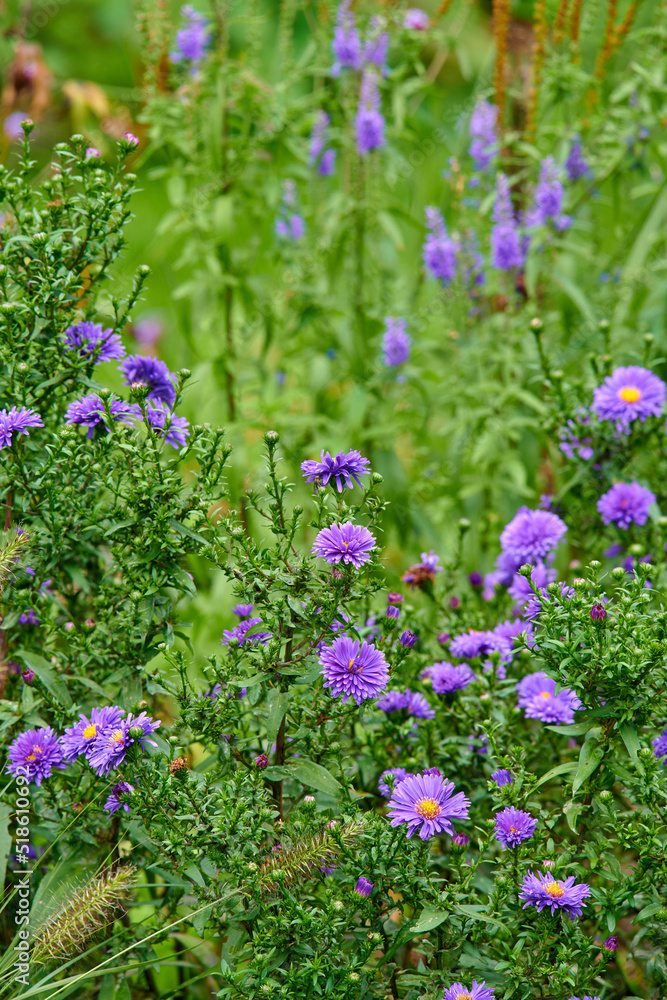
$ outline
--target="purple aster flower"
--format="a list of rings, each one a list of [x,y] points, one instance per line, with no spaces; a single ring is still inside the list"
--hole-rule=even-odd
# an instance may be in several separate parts
[[[424,31],[428,29],[430,24],[430,19],[428,14],[423,10],[419,8],[408,8],[405,13],[403,23],[405,29],[417,31]]]
[[[422,252],[424,265],[430,274],[445,285],[449,284],[453,279],[456,273],[458,255],[460,248],[459,243],[448,236],[442,215],[436,208],[428,206],[426,210],[426,221],[429,232],[424,242]]]
[[[189,4],[181,8],[181,15],[188,23],[176,33],[176,50],[170,54],[170,59],[174,63],[184,60],[195,63],[200,61],[206,54],[206,48],[210,40],[210,32],[207,19],[203,14],[194,10]]]
[[[618,367],[602,384],[594,390],[593,409],[600,420],[609,420],[615,423],[617,430],[629,431],[629,425],[638,418],[644,422],[648,416],[660,416],[665,402],[665,383],[650,370],[637,366]]]
[[[389,677],[389,669],[383,653],[370,643],[342,636],[335,639],[332,646],[324,646],[321,651],[319,661],[322,667],[325,688],[330,688],[334,698],[343,695],[343,705],[351,696],[358,706],[366,699],[375,698],[386,688]]]
[[[70,404],[65,414],[66,422],[70,424],[88,426],[88,438],[92,439],[95,428],[100,425],[108,432],[108,415],[103,402],[97,395],[90,394]],[[112,396],[109,403],[111,418],[114,422],[131,423],[136,419],[137,411],[135,407]]]
[[[390,605],[387,609],[386,613],[386,617],[390,619],[397,620],[400,616],[400,608]]]
[[[6,771],[15,776],[20,774],[26,777],[29,782],[34,782],[39,786],[43,780],[49,777],[55,768],[62,769],[67,766],[63,756],[59,738],[52,728],[48,726],[40,729],[30,730],[23,733],[12,742],[8,749],[8,758]]]
[[[13,111],[4,119],[3,126],[3,133],[12,141],[22,140],[24,134],[20,123],[28,119],[27,113],[20,111]]]
[[[493,215],[494,223],[491,236],[492,254],[492,263],[498,269],[508,271],[514,268],[522,267],[525,259],[525,249],[515,220],[508,179],[504,174],[498,174],[496,189],[496,197]]]
[[[378,700],[377,707],[388,714],[400,710],[406,710],[408,715],[416,718],[431,719],[435,718],[435,712],[430,706],[425,696],[407,689],[404,693],[394,690],[389,691]]]
[[[85,156],[95,159],[100,158],[101,154],[100,150],[94,147],[87,147],[85,151]]]
[[[253,762],[256,767],[260,769],[265,769],[268,765],[268,759],[267,754],[263,753],[256,756]]]
[[[471,987],[464,986],[462,983],[455,983],[445,991],[443,1000],[494,1000],[494,988],[485,988],[485,981],[478,982],[473,978]]]
[[[418,640],[418,636],[410,630],[405,630],[401,635],[399,640],[401,644],[405,647],[410,648],[416,644]]]
[[[392,795],[393,789],[397,786],[409,775],[405,768],[398,767],[383,771],[378,781],[378,788],[382,795],[389,797]],[[389,783],[384,779],[389,776],[394,776],[393,787],[390,787]]]
[[[66,348],[71,351],[76,350],[81,357],[94,360],[95,365],[124,357],[125,351],[119,335],[113,333],[111,328],[103,329],[101,324],[97,324],[87,321],[83,321],[68,328],[62,338]]]
[[[122,137],[123,141],[127,143],[131,146],[136,147],[139,145],[139,138],[133,133],[127,130]]]
[[[556,594],[552,594],[547,590],[543,590],[540,596],[534,595],[531,598],[525,605],[523,613],[523,618],[529,622],[537,618],[546,608],[552,602],[554,606],[558,606],[572,599],[575,594],[574,589],[566,584],[561,582],[558,586],[558,590]]]
[[[405,709],[407,702],[406,693],[396,690],[389,690],[377,701],[377,707],[381,710],[388,714]]]
[[[409,775],[395,788],[389,804],[389,813],[392,826],[408,823],[407,835],[409,839],[417,829],[422,840],[428,839],[436,833],[445,832],[453,835],[452,819],[468,819],[469,801],[462,791],[452,796],[454,784],[446,781],[439,775],[421,773],[416,775]]]
[[[112,786],[109,796],[106,801],[103,808],[113,815],[117,810],[122,808],[125,812],[130,813],[129,803],[121,801],[120,796],[128,794],[134,791],[134,786],[127,782],[120,782]]]
[[[146,744],[157,745],[153,740],[147,739],[161,724],[161,720],[154,720],[143,711],[139,716],[128,715],[125,719],[121,719],[117,724],[107,727],[98,733],[94,740],[93,745],[87,755],[90,765],[100,775],[106,775],[109,771],[118,767],[123,763],[130,747],[137,745],[143,752]],[[138,735],[129,731],[139,729]]]
[[[33,608],[29,608],[27,612],[21,614],[18,620],[19,624],[39,625],[41,621]]]
[[[354,892],[366,898],[370,897],[374,886],[374,884],[364,876],[360,876],[355,887]]]
[[[336,488],[340,494],[343,490],[343,486],[353,489],[353,481],[363,487],[359,477],[370,474],[370,461],[363,457],[357,449],[346,452],[338,452],[334,459],[329,452],[322,450],[320,461],[312,460],[306,460],[301,465],[301,469],[306,482],[314,482],[318,486],[327,485],[331,480],[335,480]]]
[[[177,449],[185,446],[189,435],[189,421],[184,417],[177,416],[164,406],[146,407],[146,420],[156,435],[165,439],[166,443]],[[139,416],[142,411],[138,410]]]
[[[542,161],[538,184],[535,191],[533,205],[527,214],[526,223],[530,225],[542,225],[547,223],[550,219],[557,223],[562,219],[562,206],[564,190],[562,183],[559,179],[559,170],[553,157],[549,156]]]
[[[22,680],[26,683],[29,684],[33,682],[36,675],[32,669],[28,668],[22,671],[21,676]]]
[[[171,409],[176,399],[175,377],[168,369],[164,362],[152,356],[131,355],[124,359],[119,368],[123,376],[125,384],[130,385],[141,382],[149,387],[147,399],[165,403]]]
[[[575,692],[567,688],[563,688],[556,693],[556,682],[545,673],[541,671],[527,676],[517,683],[518,701],[518,706],[525,709],[526,717],[538,719],[544,723],[555,724],[571,724],[574,720],[574,712],[583,707]]]
[[[522,604],[531,599],[534,595],[534,590],[531,583],[540,590],[544,590],[548,584],[555,581],[557,576],[557,571],[540,561],[532,569],[530,580],[521,574],[516,574],[513,579],[511,584],[508,589],[509,595]]]
[[[519,566],[528,563],[535,565],[549,555],[557,546],[567,531],[567,526],[558,516],[548,511],[540,510],[532,510],[524,505],[502,531],[500,538],[501,547]]]
[[[482,631],[470,629],[467,633],[454,637],[451,641],[449,650],[451,655],[459,658],[470,659],[483,655],[487,655],[495,649],[496,645],[493,634],[489,631]]]
[[[335,170],[336,156],[336,151],[332,148],[325,150],[318,165],[317,170],[318,175],[323,176],[329,176],[333,174]]]
[[[654,747],[654,754],[657,759],[659,759],[667,755],[667,729],[665,729],[661,735],[653,740],[652,743]],[[667,761],[665,763],[667,766]]]
[[[618,945],[618,935],[612,935],[606,939],[603,944],[603,948],[608,951],[613,952],[617,951]]]
[[[648,489],[634,481],[630,483],[616,483],[598,500],[597,507],[604,524],[615,523],[618,527],[627,530],[631,524],[635,523],[641,526],[646,523],[650,506],[656,502],[656,496]]]
[[[506,848],[514,848],[524,841],[532,837],[538,822],[528,812],[508,806],[496,815],[496,839]]]
[[[387,600],[389,604],[399,604],[403,602],[403,597],[400,593],[394,592],[389,592],[387,595]]]
[[[498,624],[490,634],[494,637],[494,648],[501,652],[501,661],[505,663],[511,663],[515,654],[515,643],[519,636],[523,636],[525,643],[529,646],[533,646],[535,641],[533,634],[534,630],[531,623],[518,620],[512,621],[508,620]]]
[[[13,406],[9,409],[0,409],[0,448],[12,446],[14,433],[29,436],[28,428],[43,427],[43,422],[41,416],[31,409],[24,406],[18,408]]]
[[[420,565],[434,573],[444,570],[443,567],[439,565],[439,557],[432,548],[428,553],[424,552],[421,553],[421,559],[422,561]]]
[[[475,680],[475,675],[467,664],[454,665],[446,661],[441,661],[433,664],[430,670],[433,691],[438,694],[446,694],[462,689]]]
[[[523,909],[534,905],[540,913],[546,907],[550,907],[552,915],[558,909],[564,910],[572,920],[581,915],[584,905],[584,901],[591,893],[590,887],[586,884],[575,884],[575,878],[572,876],[565,880],[555,880],[552,874],[535,873],[529,872],[524,878],[519,898],[524,901]]]
[[[255,617],[253,618],[248,618],[240,623],[230,630],[223,630],[223,638],[220,644],[225,646],[229,646],[231,639],[238,639],[239,645],[243,645],[246,641],[250,644],[258,641],[263,645],[267,643],[271,638],[271,633],[263,632],[249,634],[254,627],[262,623],[262,617]]]
[[[496,125],[498,114],[498,107],[485,100],[477,102],[471,116],[469,130],[472,140],[469,152],[474,161],[475,170],[485,170],[497,152],[497,142]]]
[[[317,161],[324,148],[326,140],[326,134],[330,121],[330,117],[326,112],[322,111],[314,125],[311,135],[309,149],[309,161],[312,165]]]
[[[245,618],[249,617],[252,613],[254,609],[254,604],[237,604],[231,611],[240,618]]]
[[[72,761],[82,754],[88,755],[92,748],[96,737],[105,729],[114,728],[118,726],[125,711],[117,706],[110,706],[91,709],[90,718],[83,714],[79,714],[79,722],[66,730],[60,741],[65,761]]]
[[[312,549],[312,553],[325,559],[330,563],[338,563],[342,561],[346,564],[352,564],[358,569],[370,559],[370,551],[376,547],[374,537],[366,527],[353,524],[351,521],[343,524],[333,524],[328,528],[323,529],[318,533]]]
[[[380,99],[376,73],[364,69],[361,85],[358,109],[355,121],[356,141],[359,154],[364,155],[379,147],[384,146],[384,119],[380,111]]]
[[[491,779],[495,782],[498,787],[501,787],[513,783],[513,776],[509,770],[502,768],[497,770],[491,775]]]
[[[576,140],[573,144],[565,164],[565,169],[568,177],[572,182],[585,175],[588,171],[588,165],[583,156],[583,148],[580,141]]]
[[[361,69],[362,53],[360,38],[355,26],[355,14],[350,10],[351,0],[343,0],[338,9],[337,16],[337,21],[332,42],[332,47],[335,59],[331,72],[333,76],[338,76],[342,68]]]
[[[411,339],[406,332],[406,321],[401,318],[386,317],[386,330],[383,336],[384,364],[388,366],[399,366],[409,359]]]
[[[154,348],[163,333],[163,328],[162,324],[158,318],[149,316],[131,325],[130,332],[133,338],[141,345],[149,350]]]

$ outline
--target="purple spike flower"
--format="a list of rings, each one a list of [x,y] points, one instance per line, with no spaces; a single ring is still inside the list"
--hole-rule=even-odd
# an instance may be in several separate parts
[[[322,450],[320,461],[312,460],[306,460],[301,465],[301,469],[306,482],[314,482],[318,486],[327,485],[331,480],[335,480],[336,489],[340,494],[343,490],[343,486],[353,489],[353,480],[361,487],[360,477],[370,475],[370,462],[356,450],[352,450],[347,453],[340,452],[334,457],[327,451]]]
[[[491,778],[499,788],[513,783],[513,776],[509,770],[502,768],[492,773]]]
[[[77,351],[81,357],[91,360],[96,364],[122,358],[125,353],[119,334],[114,334],[111,328],[103,329],[102,325],[87,321],[83,321],[67,328],[62,338],[67,351]]]
[[[403,318],[386,317],[386,330],[383,336],[384,364],[388,366],[399,366],[409,359],[411,339],[406,332],[406,322]]]
[[[363,52],[363,60],[367,63],[373,64],[377,66],[384,77],[388,72],[386,60],[390,39],[389,33],[385,31],[376,32],[380,22],[379,18],[373,17],[370,24],[374,34],[366,41]]]
[[[51,727],[25,731],[11,743],[8,750],[7,772],[15,776],[20,774],[26,777],[29,783],[33,782],[39,786],[43,780],[49,777],[54,769],[62,769],[66,767],[59,738]]]
[[[124,359],[119,368],[123,376],[125,384],[130,385],[141,382],[149,387],[147,399],[165,403],[171,409],[176,399],[175,377],[168,369],[164,362],[152,356],[131,355]]]
[[[475,680],[475,675],[467,664],[455,665],[445,661],[441,661],[433,664],[430,670],[433,691],[438,694],[446,694],[462,689]]]
[[[9,409],[0,409],[0,448],[9,447],[13,444],[13,433],[29,436],[28,428],[43,427],[43,422],[41,416],[31,409],[24,406],[18,408],[13,406]]]
[[[417,774],[408,776],[395,788],[389,804],[389,813],[392,826],[407,824],[407,838],[411,837],[415,831],[419,829],[420,838],[425,841],[435,834],[443,832],[453,834],[452,819],[467,819],[470,803],[463,792],[452,795],[455,786],[438,775]]]
[[[549,156],[542,161],[538,183],[534,195],[534,204],[527,214],[526,225],[544,225],[551,219],[558,229],[565,229],[570,222],[569,218],[562,215],[562,205],[564,192],[563,185],[559,178],[559,169],[553,157]]]
[[[637,419],[643,422],[650,416],[661,416],[664,404],[666,391],[665,383],[650,370],[637,366],[628,366],[615,369],[594,392],[593,408],[599,419],[613,421],[617,430],[628,432],[631,423]]]
[[[409,775],[405,768],[398,767],[383,771],[378,781],[378,788],[382,795],[389,798],[393,792],[393,788],[397,787],[399,783]],[[391,775],[394,779],[392,788],[389,783],[384,779]]]
[[[380,99],[376,73],[364,69],[361,85],[359,103],[355,123],[357,149],[360,155],[365,155],[384,144],[384,119],[380,111]]]
[[[469,130],[472,140],[469,152],[474,161],[475,170],[485,170],[497,152],[497,144],[496,123],[498,115],[498,107],[485,100],[477,102],[471,116]]]
[[[656,496],[648,489],[634,481],[630,483],[616,483],[598,500],[597,507],[604,524],[614,523],[620,528],[627,530],[634,523],[641,526],[647,523],[650,506],[656,502]]]
[[[134,786],[127,782],[120,782],[112,786],[109,796],[106,801],[103,808],[111,814],[114,814],[117,810],[122,808],[127,814],[131,811],[128,803],[121,800],[120,796],[129,794],[134,791]]]
[[[589,170],[588,165],[583,156],[583,148],[580,141],[576,140],[573,144],[565,164],[565,169],[569,180],[574,181],[585,175]]]
[[[332,42],[332,47],[335,59],[331,72],[333,76],[338,76],[343,68],[361,69],[362,51],[360,38],[355,26],[355,14],[350,10],[351,0],[343,0],[338,9],[337,16],[337,21]]]
[[[426,210],[426,220],[429,231],[424,243],[422,252],[424,265],[430,274],[444,285],[450,284],[456,273],[458,255],[460,248],[459,243],[448,236],[442,215],[436,208],[428,206]]]
[[[88,426],[88,438],[92,439],[95,428],[101,425],[105,431],[110,431],[107,425],[108,417],[103,401],[97,396],[92,393],[70,404],[65,415],[67,424]],[[137,418],[137,408],[121,400],[111,397],[109,405],[111,418],[114,422],[131,423]]]
[[[506,848],[514,848],[524,841],[532,837],[538,822],[527,812],[508,806],[496,815],[496,839]]]
[[[534,905],[540,913],[546,907],[550,907],[552,915],[557,909],[561,909],[573,920],[580,916],[585,905],[584,901],[591,893],[590,887],[586,884],[575,884],[575,878],[571,876],[565,880],[555,880],[552,874],[535,873],[529,872],[524,878],[519,898],[524,901],[523,909]]]
[[[493,215],[494,223],[491,235],[492,255],[492,263],[496,268],[506,271],[522,267],[525,259],[525,249],[516,223],[510,193],[509,182],[505,174],[498,174],[496,189],[496,198]]]
[[[485,988],[485,981],[478,982],[473,978],[471,987],[468,987],[461,983],[455,983],[445,991],[443,1000],[494,1000],[494,988]]]
[[[332,646],[325,646],[321,649],[319,661],[321,665],[325,688],[330,688],[334,698],[343,695],[343,705],[351,696],[358,705],[365,700],[376,697],[386,688],[389,677],[389,668],[383,653],[372,644],[365,641],[353,640],[345,635],[335,639]]]
[[[309,161],[312,165],[317,161],[324,148],[326,140],[326,134],[330,121],[330,117],[327,112],[322,111],[314,125],[311,135],[309,149]]]
[[[184,60],[195,63],[200,61],[206,54],[206,48],[210,40],[210,32],[207,19],[203,14],[194,10],[189,4],[181,8],[181,16],[187,21],[186,25],[177,32],[176,39],[176,50],[170,54],[170,59],[174,63]]]
[[[65,760],[72,761],[82,754],[88,756],[99,733],[108,728],[117,728],[125,711],[117,706],[108,706],[100,708],[92,708],[90,718],[83,714],[79,714],[79,721],[74,726],[67,728],[60,740]]]
[[[336,156],[336,151],[330,148],[324,151],[317,169],[317,173],[321,176],[329,176],[333,174],[335,170]]]
[[[563,688],[556,693],[556,682],[545,673],[541,671],[527,676],[517,683],[518,701],[518,706],[525,709],[526,718],[535,718],[545,723],[554,724],[571,724],[574,720],[574,712],[583,707],[575,692],[567,688]]]
[[[323,558],[330,563],[340,563],[351,564],[357,569],[370,560],[370,551],[376,547],[374,537],[366,527],[353,524],[351,521],[343,524],[332,524],[329,528],[321,529],[316,538],[312,549],[312,553]]]

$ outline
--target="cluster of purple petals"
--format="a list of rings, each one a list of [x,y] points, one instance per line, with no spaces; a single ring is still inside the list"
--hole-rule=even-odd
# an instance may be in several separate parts
[[[521,565],[528,564],[535,566],[553,553],[567,531],[567,526],[556,514],[543,510],[532,510],[524,505],[503,530],[500,537],[501,547],[507,558],[503,566],[509,568],[509,563],[513,562],[515,567],[512,575]]]
[[[475,170],[483,170],[489,166],[497,151],[497,144],[496,123],[498,115],[498,107],[485,100],[477,102],[471,116],[469,130],[472,141],[469,148],[469,152],[474,161]]]
[[[506,848],[516,848],[522,841],[532,838],[538,821],[525,811],[511,807],[507,807],[497,814],[495,831],[497,840]]]
[[[369,70],[364,70],[361,84],[358,109],[355,121],[355,127],[357,150],[362,156],[384,145],[384,119],[380,111],[380,98],[376,73]]]
[[[113,422],[131,423],[136,420],[137,412],[135,407],[112,396],[109,401],[109,413],[107,413],[104,403],[97,395],[89,394],[71,403],[67,409],[65,417],[67,423],[75,425],[82,425],[88,428],[88,438],[92,439],[95,428],[101,424],[108,433],[109,429],[107,422],[110,417]]]
[[[123,376],[125,384],[131,386],[138,383],[144,384],[150,389],[146,399],[165,404],[172,409],[176,400],[176,394],[175,377],[169,370],[164,362],[152,356],[132,355],[124,359],[119,368]]]
[[[177,449],[185,446],[189,435],[189,421],[184,417],[177,416],[164,406],[146,407],[146,419],[149,426],[158,437],[164,437],[166,443]]]
[[[388,68],[386,62],[390,39],[389,33],[385,31],[379,31],[381,19],[376,16],[370,19],[371,36],[366,41],[363,51],[363,58],[364,62],[373,64],[379,68],[382,75],[386,76],[388,72]]]
[[[125,812],[129,813],[130,809],[128,803],[121,800],[121,796],[129,794],[134,791],[134,786],[127,782],[119,782],[113,786],[107,799],[104,805],[104,809],[108,811],[110,814],[114,814],[117,810],[122,808]]]
[[[544,589],[539,596],[534,594],[525,604],[523,612],[523,618],[529,622],[533,622],[545,610],[545,606],[552,603],[556,606],[561,605],[574,597],[575,593],[573,588],[562,582],[558,584],[557,593],[553,594],[548,591],[548,589]]]
[[[82,358],[93,359],[96,364],[122,358],[125,352],[119,335],[113,333],[111,328],[103,329],[101,324],[97,324],[89,321],[83,321],[69,327],[63,335],[63,342],[67,350],[77,351]]]
[[[463,792],[453,795],[454,784],[443,779],[440,774],[424,774],[409,775],[395,788],[389,804],[388,814],[391,819],[391,826],[407,824],[406,834],[409,839],[417,829],[421,839],[426,840],[438,833],[445,832],[453,835],[452,819],[468,819],[470,802]]]
[[[358,704],[370,698],[376,698],[386,688],[389,678],[389,668],[383,653],[372,644],[362,640],[354,640],[346,636],[335,638],[332,646],[324,646],[321,650],[319,660],[322,670],[325,688],[330,688],[333,697],[343,696],[344,705],[350,697]]]
[[[231,611],[240,618],[245,618],[250,617],[254,609],[254,604],[237,604]]]
[[[251,617],[241,622],[230,630],[223,630],[223,636],[220,645],[228,646],[233,639],[238,640],[239,645],[250,644],[258,642],[264,645],[271,639],[271,633],[265,632],[257,632],[250,634],[251,630],[263,622],[261,617]]]
[[[590,415],[584,411],[577,413],[575,419],[571,418],[566,421],[566,426],[559,431],[560,444],[558,448],[571,460],[577,457],[585,461],[589,461],[594,457],[593,438],[586,433],[585,429],[590,423]]]
[[[576,140],[572,146],[565,164],[565,170],[570,181],[574,181],[585,175],[589,170],[588,164],[583,156],[583,148],[580,141]]]
[[[176,50],[170,54],[171,61],[175,63],[185,60],[194,63],[198,62],[204,57],[210,38],[210,33],[207,20],[203,14],[194,10],[190,5],[186,5],[181,8],[181,16],[187,21],[186,25],[177,32],[176,39]]]
[[[49,777],[54,769],[62,769],[67,766],[58,735],[48,726],[41,729],[30,730],[23,733],[11,744],[8,751],[7,772],[15,776],[20,774],[26,777],[29,783],[33,782],[39,786],[43,780]]]
[[[581,998],[581,1000],[600,1000],[602,999],[599,997],[594,997],[587,995]],[[572,1000],[580,1000],[578,997],[573,997],[569,999]]]
[[[597,507],[604,524],[614,523],[620,528],[627,530],[633,523],[641,526],[647,523],[650,506],[656,502],[656,496],[648,489],[634,481],[630,483],[616,483],[598,500]]]
[[[364,876],[360,876],[355,887],[354,892],[366,898],[369,898],[372,892],[374,885],[371,881]]]
[[[519,897],[524,902],[523,910],[530,906],[535,906],[539,912],[548,907],[553,915],[558,908],[562,910],[573,920],[581,915],[586,899],[591,893],[590,887],[585,884],[575,884],[575,878],[572,876],[565,880],[555,880],[551,874],[535,873],[529,872],[523,879],[522,887]]]
[[[335,149],[325,149],[327,131],[330,124],[330,116],[322,110],[315,124],[311,135],[309,151],[309,163],[317,165],[317,171],[320,176],[328,176],[332,174],[335,166]]]
[[[99,708],[93,708],[89,717],[81,713],[78,722],[73,726],[66,729],[60,741],[65,761],[72,761],[81,755],[88,757],[95,740],[99,734],[107,729],[112,729],[118,726],[125,711],[116,706],[110,706]]]
[[[666,391],[665,383],[650,370],[637,366],[628,366],[615,369],[594,392],[593,409],[600,420],[607,420],[614,423],[618,431],[629,431],[630,424],[637,419],[643,422],[650,416],[661,416],[664,404]]]
[[[445,224],[441,214],[436,208],[428,206],[426,210],[426,221],[429,231],[423,246],[423,262],[428,272],[436,279],[447,285],[452,281],[456,273],[458,255],[460,247],[458,242],[451,238],[447,233]]]
[[[535,190],[533,204],[526,217],[527,226],[544,225],[551,220],[559,231],[567,228],[571,223],[571,218],[562,214],[562,207],[564,191],[562,183],[559,178],[560,172],[553,157],[548,155],[542,162],[537,186]]]
[[[657,759],[667,756],[667,729],[665,729],[661,735],[653,740],[652,744],[654,748],[654,754]],[[667,766],[667,761],[665,763]]]
[[[383,771],[378,781],[378,788],[382,795],[386,797],[390,797],[394,788],[409,775],[405,768],[397,767]],[[389,784],[385,779],[389,776],[393,776],[393,788]]]
[[[424,695],[408,689],[404,692],[390,690],[378,700],[377,707],[388,714],[396,711],[405,710],[409,716],[429,720],[435,718],[435,711],[430,706]]]
[[[499,788],[513,783],[513,777],[511,773],[508,769],[501,768],[492,773],[491,778]]]
[[[536,588],[541,591],[545,590],[548,584],[555,581],[557,576],[557,571],[542,562],[538,562],[532,569],[530,578],[518,573],[514,577],[511,584],[508,588],[509,595],[522,605],[534,596]]]
[[[321,557],[331,564],[342,562],[359,568],[370,559],[370,551],[375,548],[375,539],[369,530],[363,526],[356,525],[351,522],[347,522],[343,524],[333,524],[328,528],[322,529],[316,537],[312,550],[313,554]]]
[[[421,552],[421,562],[413,566],[403,575],[402,580],[411,585],[415,581],[417,573],[424,572],[434,574],[443,570],[443,567],[439,565],[439,556],[432,549],[429,553]]]
[[[370,461],[362,456],[359,451],[339,452],[334,459],[328,451],[321,450],[320,462],[313,460],[306,460],[301,465],[301,469],[306,482],[312,482],[319,486],[327,485],[331,480],[335,481],[337,491],[341,493],[344,486],[353,489],[353,479],[359,486],[363,486],[359,477],[370,474]]]
[[[43,427],[43,422],[41,416],[31,409],[24,406],[19,407],[13,406],[9,409],[0,409],[0,448],[11,447],[14,433],[29,436],[28,428]]]
[[[437,694],[446,694],[462,689],[475,680],[475,674],[467,664],[454,665],[446,661],[441,661],[433,664],[429,671],[433,691]]]
[[[337,16],[337,21],[332,42],[332,48],[335,60],[331,70],[332,75],[337,76],[343,68],[360,69],[362,64],[362,47],[360,38],[355,25],[355,14],[350,10],[351,0],[343,0],[338,9]]]
[[[428,14],[423,10],[419,8],[408,8],[405,13],[403,24],[405,29],[417,31],[424,31],[428,29],[430,25],[430,19]]]
[[[160,720],[154,720],[144,712],[137,716],[129,715],[114,725],[110,725],[99,731],[86,755],[90,765],[99,775],[105,775],[122,764],[130,748],[136,744],[143,752],[147,743],[156,746],[155,742],[149,738],[161,724]],[[130,730],[139,730],[139,733],[134,733]]]
[[[279,218],[275,223],[276,232],[278,236],[296,241],[302,238],[305,232],[305,224],[302,216],[296,212],[285,218]]]
[[[556,692],[556,682],[545,673],[541,671],[526,676],[517,684],[518,706],[525,710],[526,717],[537,719],[548,724],[571,724],[574,720],[574,712],[583,707],[575,692],[567,688],[563,688]]]
[[[491,235],[492,261],[493,265],[500,270],[507,271],[522,267],[525,260],[526,246],[515,219],[508,180],[505,174],[498,174],[496,186],[496,197],[493,215],[494,224]]]
[[[445,991],[443,1000],[494,1000],[494,988],[487,988],[484,981],[478,982],[474,978],[470,987],[460,983],[455,983]]]
[[[384,364],[388,366],[399,366],[405,363],[409,359],[411,339],[406,330],[406,322],[403,318],[386,317],[386,328],[383,338]]]

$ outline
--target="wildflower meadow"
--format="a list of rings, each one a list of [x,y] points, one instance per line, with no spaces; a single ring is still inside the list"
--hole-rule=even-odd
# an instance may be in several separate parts
[[[667,7],[657,0],[424,0],[424,6],[350,0],[6,0],[0,21],[0,999],[154,1000],[666,1000],[667,985]]]

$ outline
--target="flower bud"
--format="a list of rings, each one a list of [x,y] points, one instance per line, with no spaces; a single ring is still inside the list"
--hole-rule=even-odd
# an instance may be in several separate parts
[[[21,676],[23,680],[26,684],[30,684],[34,681],[36,674],[31,668],[27,668],[21,672]]]
[[[274,445],[278,443],[280,439],[279,433],[274,430],[270,430],[265,433],[265,439],[266,443],[270,445]]]
[[[143,731],[142,727],[138,726],[131,726],[127,734],[132,737],[134,740],[139,739],[143,735]]]
[[[595,621],[602,621],[607,618],[607,613],[602,603],[595,603],[592,607],[590,613],[591,619]]]
[[[625,577],[625,569],[619,566],[614,568],[611,572],[611,575],[614,579],[619,580]]]

